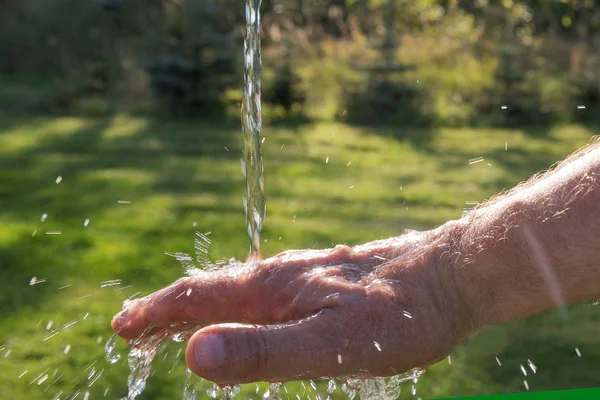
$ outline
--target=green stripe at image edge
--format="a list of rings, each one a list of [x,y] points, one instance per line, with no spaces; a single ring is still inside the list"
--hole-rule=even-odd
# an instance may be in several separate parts
[[[574,400],[583,399],[600,399],[600,388],[591,388],[589,389],[561,390],[557,391],[531,392],[522,393],[481,396],[477,396],[453,398],[447,398],[444,400],[458,400],[462,399],[477,400],[482,400],[486,399],[495,400],[538,400],[557,400],[576,399]]]

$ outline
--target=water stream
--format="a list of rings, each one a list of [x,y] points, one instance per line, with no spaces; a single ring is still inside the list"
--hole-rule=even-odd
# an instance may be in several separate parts
[[[262,67],[260,38],[259,33],[261,20],[260,15],[261,0],[246,0],[245,8],[246,26],[246,34],[244,42],[244,89],[241,112],[241,117],[243,133],[242,150],[242,170],[246,178],[247,190],[247,195],[244,199],[244,203],[248,233],[250,237],[250,252],[260,256],[260,234],[266,211],[264,191],[263,164],[261,150],[261,140],[260,135],[262,122],[261,109],[261,71]]]

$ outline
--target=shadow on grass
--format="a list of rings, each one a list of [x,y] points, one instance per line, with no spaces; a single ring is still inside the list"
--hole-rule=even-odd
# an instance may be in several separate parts
[[[410,143],[415,149],[427,149],[431,148],[439,131],[438,128],[428,124],[386,124],[382,123],[369,124],[351,123],[349,125],[381,136],[388,139],[392,139],[398,141]],[[342,124],[347,121],[341,120]]]
[[[187,166],[199,158],[234,159],[239,157],[237,141],[239,131],[238,127],[203,122],[195,124],[196,129],[190,129],[190,123],[165,123],[154,121],[121,137],[113,138],[107,136],[115,121],[108,119],[88,119],[84,127],[68,133],[41,135],[32,146],[4,151],[0,160],[0,218],[29,230],[0,243],[0,257],[4,279],[0,284],[0,319],[25,307],[34,307],[57,293],[56,285],[42,284],[28,286],[32,277],[45,278],[55,282],[78,275],[76,258],[80,258],[84,250],[95,244],[83,235],[45,236],[45,230],[83,228],[83,220],[92,214],[92,220],[118,207],[117,200],[164,192],[173,193],[200,193],[221,194],[233,191],[231,180],[216,180],[208,175],[193,179]],[[150,174],[149,181],[144,184],[111,178],[114,167],[135,174]],[[0,136],[17,125],[31,123],[23,120],[10,120],[0,123]],[[37,120],[41,126],[51,118]],[[63,176],[59,185],[55,183],[58,176]],[[20,135],[34,134],[24,130]],[[32,231],[40,230],[33,238]]]
[[[71,254],[75,256],[91,246],[92,242],[83,235],[59,246],[53,241],[54,237],[46,236],[40,231],[39,236],[33,237],[31,233],[21,233],[10,243],[0,246],[0,260],[2,260],[2,270],[3,278],[0,287],[0,318],[5,318],[16,312],[24,312],[21,310],[33,310],[57,293],[57,282],[62,282],[65,277],[72,276],[77,273],[73,269],[77,264],[74,258],[64,260],[59,269],[53,262],[58,254]]]

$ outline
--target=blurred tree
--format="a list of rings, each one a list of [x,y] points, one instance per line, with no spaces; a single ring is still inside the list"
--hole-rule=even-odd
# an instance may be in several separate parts
[[[224,111],[224,94],[226,89],[237,80],[236,61],[239,50],[235,38],[235,28],[239,25],[234,13],[230,13],[231,8],[229,2],[205,0],[189,0],[185,2],[173,2],[166,8],[167,22],[167,34],[169,38],[165,53],[141,64],[150,77],[150,84],[156,97],[167,106],[171,113],[189,113],[209,115]]]
[[[397,17],[397,0],[388,0],[380,7],[384,20],[384,27],[383,38],[377,50],[379,55],[378,59],[383,61],[365,68],[358,67],[367,72],[368,77],[366,86],[363,90],[354,88],[349,90],[345,93],[345,101],[341,112],[349,121],[359,123],[423,123],[427,121],[426,116],[422,114],[421,105],[423,101],[421,94],[413,85],[402,79],[396,77],[416,67],[414,65],[398,63],[396,58],[399,47],[395,21]],[[408,1],[400,3],[406,5]]]
[[[274,59],[275,65],[270,66],[274,72],[274,76],[269,84],[264,87],[262,99],[267,104],[269,104],[275,108],[282,107],[287,116],[291,116],[295,106],[299,106],[299,112],[301,112],[306,99],[306,95],[302,87],[302,81],[296,72],[294,66],[294,60],[292,54],[292,45],[290,36],[280,39],[280,47],[278,51],[278,56]]]

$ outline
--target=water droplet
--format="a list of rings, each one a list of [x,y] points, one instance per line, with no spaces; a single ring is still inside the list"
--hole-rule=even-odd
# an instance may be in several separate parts
[[[575,348],[575,351],[578,357],[581,357],[581,353],[579,349],[577,348]]]
[[[115,351],[116,347],[116,342],[117,338],[118,338],[116,334],[113,334],[108,340],[105,344],[104,348],[106,353],[105,357],[106,361],[110,363],[110,364],[114,364],[120,360],[121,356],[120,354]]]
[[[181,333],[177,333],[173,335],[172,334],[171,338],[174,342],[179,343],[184,342],[186,337],[185,334]]]
[[[46,218],[47,220],[47,215],[45,212],[41,217],[41,222],[45,222]]]
[[[469,165],[471,165],[485,161],[483,157],[477,157],[468,160]]]
[[[39,278],[35,277],[36,276],[32,277],[29,283],[30,286],[36,285],[37,284],[42,283],[46,281],[45,279],[37,279]]]
[[[503,366],[502,365],[498,357],[495,357],[495,359],[499,366]]]
[[[529,391],[529,386],[527,381],[525,380],[524,379],[523,383],[525,387],[526,390]]]
[[[342,355],[340,354],[338,354],[337,357],[338,364],[342,364]]]
[[[62,176],[58,176],[55,181],[56,184],[59,184],[62,180]]]
[[[520,365],[520,368],[522,372],[524,375],[525,376],[527,376],[527,372],[523,365]]]
[[[217,399],[219,396],[221,391],[217,384],[213,384],[210,388],[206,389],[206,392],[209,398],[213,399]]]
[[[83,226],[86,227],[88,226],[90,221],[89,219],[85,219]]]
[[[375,341],[373,342],[377,350],[381,352],[382,350],[381,345],[377,342]]]
[[[331,394],[335,391],[336,387],[337,387],[336,382],[334,379],[330,379],[328,382],[327,388],[327,392],[330,394]]]
[[[534,374],[537,372],[537,368],[533,363],[532,361],[528,359],[527,361],[528,365]]]
[[[66,345],[66,346],[63,352],[64,352],[65,355],[68,354],[71,348],[71,345],[70,344]]]
[[[348,384],[344,383],[342,386],[342,390],[346,395],[347,400],[352,400],[356,397],[357,391],[349,386]]]
[[[280,392],[281,383],[271,383],[266,391],[263,396],[264,399],[269,400],[276,400],[280,398],[279,392]]]
[[[104,281],[100,283],[100,287],[103,288],[108,287],[121,285],[122,281],[121,279],[113,279],[115,280],[110,280]]]
[[[196,400],[197,396],[197,392],[195,390],[193,386],[192,380],[193,374],[190,369],[186,369],[186,379],[184,385],[183,396],[183,400]]]
[[[231,389],[231,399],[240,393],[242,388],[241,385],[234,385]]]

